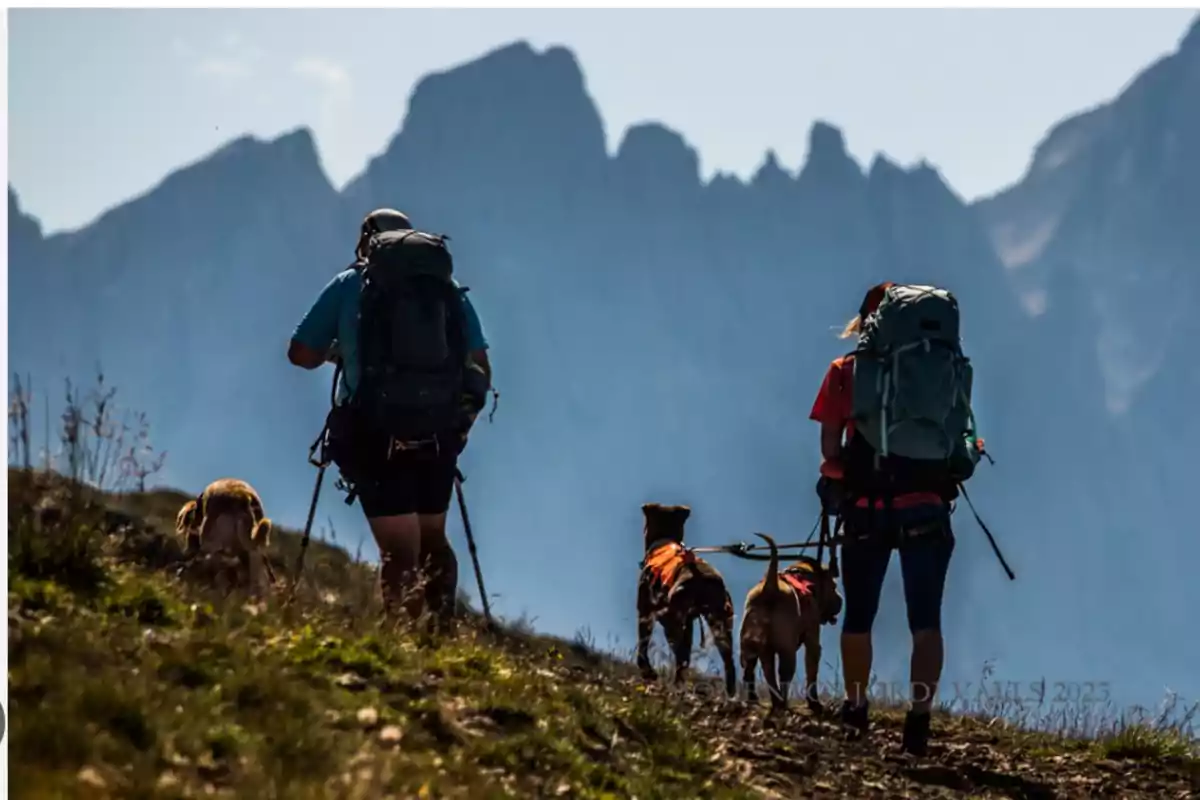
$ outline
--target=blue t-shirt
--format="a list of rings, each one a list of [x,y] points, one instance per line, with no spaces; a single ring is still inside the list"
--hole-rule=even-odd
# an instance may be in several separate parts
[[[325,352],[337,341],[343,364],[343,370],[338,392],[338,404],[343,403],[353,392],[359,380],[358,348],[358,318],[361,294],[361,278],[357,270],[348,268],[335,276],[323,289],[310,309],[294,330],[292,339],[316,351]],[[460,292],[465,317],[467,350],[472,351],[489,349],[481,322],[466,292]]]

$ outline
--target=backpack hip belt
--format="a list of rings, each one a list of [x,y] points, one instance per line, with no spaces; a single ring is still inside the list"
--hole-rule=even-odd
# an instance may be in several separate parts
[[[387,459],[391,460],[392,456],[399,452],[406,452],[427,450],[431,445],[436,455],[441,455],[441,443],[439,437],[435,436],[417,440],[400,440],[393,436],[388,437]]]

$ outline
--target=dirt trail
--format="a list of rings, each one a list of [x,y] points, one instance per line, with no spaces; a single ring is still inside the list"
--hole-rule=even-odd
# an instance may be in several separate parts
[[[901,752],[902,711],[873,712],[872,731],[867,741],[847,742],[842,739],[835,709],[830,703],[825,717],[814,717],[802,703],[793,703],[784,716],[770,717],[765,706],[755,709],[738,702],[713,701],[699,693],[675,692],[659,685],[647,687],[635,678],[621,680],[628,692],[664,698],[676,706],[695,734],[712,743],[714,761],[722,762],[721,772],[769,797],[939,798],[986,797],[1027,798],[1200,798],[1200,762],[1184,759],[1114,759],[1104,757],[1086,743],[1071,743],[1057,737],[1030,734],[967,717],[936,714],[928,755],[920,759]]]

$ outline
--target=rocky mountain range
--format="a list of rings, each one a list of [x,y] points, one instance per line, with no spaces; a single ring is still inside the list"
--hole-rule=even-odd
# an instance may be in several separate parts
[[[847,153],[841,131],[827,121],[811,127],[807,162],[792,174],[770,153],[750,182],[723,175],[702,182],[696,152],[679,133],[654,123],[630,128],[612,157],[582,70],[569,50],[512,44],[417,84],[397,135],[341,193],[323,173],[312,135],[304,128],[272,140],[240,137],[78,231],[47,236],[9,187],[10,371],[28,372],[57,399],[62,378],[86,379],[98,361],[124,401],[149,413],[157,444],[171,452],[163,481],[192,491],[222,474],[243,476],[258,486],[273,517],[302,525],[314,472],[304,459],[328,403],[328,378],[294,369],[283,358],[290,332],[326,280],[350,261],[361,215],[378,206],[401,207],[420,225],[449,233],[458,269],[485,320],[501,395],[494,424],[480,423],[463,463],[488,583],[505,614],[529,613],[549,632],[633,635],[633,593],[642,501],[692,503],[691,541],[708,544],[746,539],[754,529],[803,539],[816,513],[817,430],[806,417],[826,364],[848,346],[834,336],[870,284],[885,279],[950,286],[963,307],[965,345],[977,366],[976,410],[997,465],[984,468],[969,488],[1019,577],[1008,584],[965,508],[956,515],[959,537],[946,612],[950,673],[972,681],[986,658],[1017,679],[1112,680],[1128,700],[1155,702],[1165,685],[1200,696],[1195,670],[1200,644],[1178,640],[1200,598],[1191,570],[1200,555],[1187,489],[1200,428],[1192,414],[1200,367],[1187,348],[1200,331],[1200,72],[1200,20],[1172,55],[1149,67],[1110,103],[1067,119],[1045,136],[1022,179],[996,196],[968,206],[929,163],[905,168],[880,156],[864,167]],[[906,669],[904,611],[894,575],[880,622],[880,674]],[[319,514],[354,542],[366,526],[328,490]],[[737,597],[757,578],[757,566],[722,562]]]

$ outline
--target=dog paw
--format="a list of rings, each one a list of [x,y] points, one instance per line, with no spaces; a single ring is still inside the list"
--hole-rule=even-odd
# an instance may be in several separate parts
[[[810,712],[815,716],[822,717],[826,715],[827,710],[819,700],[810,700],[807,701],[807,706]]]

